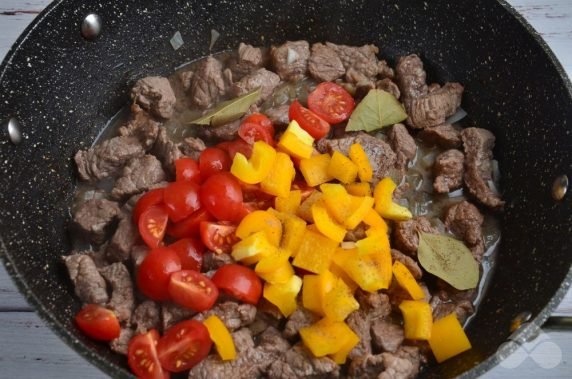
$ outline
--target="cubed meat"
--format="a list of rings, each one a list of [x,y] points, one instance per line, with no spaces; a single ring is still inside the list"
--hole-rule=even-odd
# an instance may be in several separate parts
[[[137,334],[145,333],[152,329],[159,329],[161,322],[161,306],[157,303],[153,301],[147,301],[143,302],[136,307],[132,315],[131,320],[131,324],[135,326]]]
[[[423,273],[421,269],[416,261],[410,257],[395,249],[391,249],[391,255],[393,261],[398,261],[408,268],[408,269],[416,280],[421,279]]]
[[[67,268],[71,280],[74,285],[75,293],[82,302],[90,304],[107,304],[109,297],[106,288],[106,282],[99,272],[92,258],[85,254],[80,253],[62,257]]]
[[[173,90],[167,78],[154,76],[139,79],[135,84],[131,92],[131,98],[144,109],[156,116],[165,119],[169,119],[173,114],[176,98]]]
[[[380,319],[373,322],[371,328],[372,341],[374,346],[378,349],[388,352],[396,352],[403,342],[404,338],[404,331],[402,326],[393,322]]]
[[[180,146],[180,151],[186,156],[198,161],[199,158],[202,151],[206,149],[206,145],[203,140],[197,137],[188,137],[183,140]]]
[[[382,78],[383,79],[388,79],[393,80],[395,77],[395,71],[389,65],[385,60],[380,60],[377,65],[378,69],[378,76]],[[400,96],[396,96],[397,98]]]
[[[216,270],[224,265],[229,264],[235,263],[235,261],[230,254],[223,253],[219,254],[211,251],[206,251],[203,257],[202,271],[205,272]]]
[[[373,80],[378,74],[379,71],[377,54],[380,50],[374,45],[364,45],[359,47],[355,46],[339,45],[328,42],[327,41],[326,46],[335,51],[342,62],[343,65],[347,71],[351,68],[361,73],[366,77]]]
[[[432,127],[424,128],[418,135],[423,141],[429,144],[434,144],[446,149],[457,148],[461,147],[462,143],[460,129],[448,123],[445,123],[440,125]]]
[[[424,95],[428,93],[428,88],[426,82],[426,73],[423,67],[423,63],[417,55],[413,54],[398,59],[395,71],[396,71],[397,84],[398,84],[403,100],[407,103],[416,98]]]
[[[127,124],[119,128],[119,136],[132,136],[137,137],[144,148],[146,150],[150,149],[154,144],[158,134],[160,123],[152,119],[148,112],[141,109],[138,105],[131,106],[132,112],[132,117]]]
[[[257,103],[259,104],[271,96],[274,90],[280,82],[280,77],[275,73],[264,68],[261,68],[245,76],[233,85],[232,91],[235,96],[240,96],[250,92],[260,87],[260,97]]]
[[[179,147],[179,145],[170,139],[167,133],[167,128],[160,128],[157,139],[154,145],[152,150],[152,154],[156,156],[161,162],[165,170],[170,174],[174,174],[175,168],[174,161],[184,156]]]
[[[199,64],[193,76],[191,86],[191,100],[196,106],[202,109],[210,108],[217,103],[220,97],[226,93],[227,88],[227,84],[223,75],[223,67],[221,62],[212,56],[209,56]]]
[[[191,88],[192,84],[192,79],[194,75],[194,72],[189,70],[190,71],[185,71],[180,73],[179,75],[179,79],[184,91],[188,91]]]
[[[443,302],[440,300],[433,300],[434,296],[431,301],[431,303],[433,310],[433,318],[435,321],[454,313],[457,318],[462,325],[473,312],[474,314],[474,306],[470,301],[466,300],[462,300],[457,302],[453,301]]]
[[[137,240],[139,235],[136,227],[133,223],[131,215],[127,214],[122,217],[114,234],[105,251],[106,258],[111,262],[123,262],[128,259],[131,251]]]
[[[119,337],[113,340],[109,343],[110,349],[116,353],[123,355],[127,355],[129,342],[134,335],[135,335],[135,331],[133,329],[126,327],[121,328]]]
[[[385,91],[391,94],[397,99],[399,99],[401,95],[399,88],[396,83],[394,83],[391,79],[387,78],[384,78],[384,79],[377,81],[375,85],[376,87],[377,88]]]
[[[89,241],[95,244],[101,244],[105,241],[109,231],[114,222],[120,213],[120,209],[117,203],[106,199],[90,199],[79,205],[75,212],[73,219],[80,233],[90,240]]]
[[[407,168],[408,163],[415,157],[417,149],[417,145],[405,126],[405,125],[399,123],[392,126],[388,133],[388,136],[391,146],[396,154],[396,166],[398,170],[404,173]]]
[[[264,66],[265,58],[261,49],[241,42],[238,49],[238,53],[236,59],[231,62],[230,66],[234,79],[238,80]]]
[[[352,242],[356,242],[361,239],[366,238],[366,228],[364,224],[360,222],[356,228],[347,231],[345,237],[344,236],[344,241]]]
[[[196,315],[196,312],[191,309],[182,307],[176,304],[167,302],[163,302],[161,305],[161,314],[162,330],[165,331],[179,322],[184,320],[189,319]]]
[[[138,268],[148,254],[149,252],[149,248],[145,245],[136,245],[131,249],[130,254],[130,259],[135,272],[136,272]]]
[[[312,312],[300,306],[296,311],[289,316],[287,321],[285,325],[283,335],[287,338],[292,338],[297,336],[300,329],[311,325],[319,320],[318,316]]]
[[[480,262],[482,259],[482,253],[484,253],[484,241],[482,231],[482,225],[484,221],[484,217],[480,212],[477,207],[467,201],[463,201],[449,207],[445,213],[445,226],[457,236],[465,241],[465,242],[472,251],[476,259]]]
[[[201,126],[197,128],[197,132],[204,138],[213,141],[218,141],[222,140],[227,141],[232,141],[238,137],[238,130],[240,126],[241,118],[236,120],[220,126]]]
[[[415,128],[421,129],[440,125],[444,123],[447,117],[453,115],[461,104],[462,95],[465,88],[458,83],[446,83],[443,87],[425,95],[411,99],[411,101],[405,103],[408,115],[409,115],[408,124]]]
[[[426,217],[419,216],[410,220],[397,222],[394,229],[393,234],[395,246],[400,251],[413,257],[417,257],[417,250],[419,242],[418,232],[422,232],[438,234],[438,230],[434,228]]]
[[[321,43],[316,43],[312,45],[310,57],[308,63],[308,69],[311,76],[318,81],[334,81],[344,75],[346,71],[342,62],[335,50]]]
[[[316,358],[302,345],[299,343],[283,354],[281,354],[277,360],[273,361],[268,370],[266,377],[276,379],[288,379],[309,378],[320,379],[339,378],[339,367],[334,361],[327,357]]]
[[[378,377],[378,379],[394,379],[398,378],[407,379],[412,379],[418,375],[421,359],[418,347],[408,346],[404,346],[399,349],[397,353],[382,353],[384,370]]]
[[[111,297],[107,306],[114,311],[117,317],[120,322],[130,320],[134,305],[133,281],[127,268],[123,263],[114,263],[99,270],[101,274],[111,287]]]
[[[122,176],[117,179],[111,193],[112,197],[119,199],[124,199],[128,197],[148,190],[153,185],[166,180],[166,175],[162,168],[161,163],[154,155],[146,155],[144,157],[133,159],[127,163],[122,172]]]
[[[456,149],[450,149],[439,154],[435,159],[433,169],[434,177],[435,177],[433,185],[435,192],[440,193],[447,193],[455,190],[461,188],[463,183],[464,163],[464,154],[460,151]]]
[[[380,372],[382,372],[384,367],[383,364],[383,358],[381,354],[375,355],[367,354],[369,355],[360,356],[353,359],[349,365],[348,372],[348,379],[376,379]]]
[[[229,330],[233,331],[249,325],[255,320],[257,309],[256,307],[250,304],[240,304],[230,301],[217,304],[210,310],[197,314],[193,319],[200,321],[202,321],[212,315],[215,315],[219,317]]]
[[[290,121],[289,118],[289,109],[291,105],[287,104],[282,105],[270,108],[263,112],[271,121],[274,127],[284,127],[288,125]]]
[[[360,305],[360,309],[367,313],[367,314],[371,320],[381,319],[386,317],[390,314],[391,310],[391,305],[389,299],[387,295],[382,293],[374,292],[371,293],[360,289],[357,289],[355,293],[355,297]]]
[[[289,350],[291,346],[289,342],[285,339],[277,328],[269,326],[259,335],[257,340],[259,346],[263,348],[268,352],[273,353],[283,353]]]
[[[273,65],[277,74],[279,75],[280,79],[287,81],[301,79],[306,74],[308,67],[308,62],[310,55],[309,42],[302,40],[298,41],[288,41],[280,46],[272,48],[270,53],[271,55]]]
[[[371,354],[372,350],[371,343],[371,319],[369,313],[364,310],[360,309],[351,313],[346,320],[347,325],[349,326],[360,339],[359,343],[355,346],[349,354],[350,359]]]

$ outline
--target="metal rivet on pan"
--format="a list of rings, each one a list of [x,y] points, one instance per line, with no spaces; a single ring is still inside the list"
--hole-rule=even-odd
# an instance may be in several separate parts
[[[569,184],[569,180],[567,176],[568,175],[559,175],[555,180],[552,187],[552,196],[554,200],[559,201],[563,199],[567,192],[567,191]]]
[[[518,314],[512,321],[510,327],[510,332],[514,332],[518,329],[524,324],[530,320],[532,316],[531,312],[526,311]]]
[[[81,25],[81,33],[84,38],[88,40],[92,40],[96,38],[100,33],[102,24],[100,16],[94,13],[91,13],[86,16]]]
[[[22,140],[22,136],[20,128],[20,123],[14,118],[10,118],[7,123],[7,128],[8,136],[11,142],[16,145],[20,143]]]

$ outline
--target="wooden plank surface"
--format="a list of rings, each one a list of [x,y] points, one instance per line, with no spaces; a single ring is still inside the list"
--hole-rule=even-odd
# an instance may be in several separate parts
[[[76,353],[70,349],[42,323],[14,287],[4,268],[0,264],[0,378],[100,378],[104,376],[99,370],[85,361]],[[550,329],[542,333],[540,337],[520,349],[504,363],[485,375],[486,379],[507,378],[572,378],[572,331]],[[568,73],[572,78],[572,0],[508,0],[511,4],[522,14],[543,37],[554,52]],[[0,61],[4,57],[12,44],[23,30],[33,19],[51,0],[0,0]],[[554,314],[558,316],[572,316],[572,292],[570,292]]]

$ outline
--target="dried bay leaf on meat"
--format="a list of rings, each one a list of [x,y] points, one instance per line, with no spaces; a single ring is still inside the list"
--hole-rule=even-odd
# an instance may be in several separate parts
[[[444,235],[439,235],[420,232],[419,234],[418,259],[422,267],[427,271],[445,281],[458,290],[464,290],[476,288],[479,281],[479,265],[468,248],[460,241]]]
[[[408,117],[403,105],[391,94],[380,89],[372,89],[357,106],[351,116],[345,130],[348,131],[358,131],[362,130],[369,132],[391,125],[398,123],[404,120]]]
[[[190,124],[217,126],[223,125],[239,119],[241,117],[247,112],[251,105],[255,104],[259,100],[261,93],[261,89],[260,87],[236,98],[219,103],[214,109],[203,116],[190,122]]]

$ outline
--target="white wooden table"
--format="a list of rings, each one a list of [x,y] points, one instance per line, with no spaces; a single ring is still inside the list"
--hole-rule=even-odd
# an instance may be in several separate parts
[[[0,378],[100,378],[106,376],[69,348],[44,325],[17,291],[1,264],[0,266]],[[572,331],[555,330],[551,329],[512,356],[507,361],[484,376],[489,379],[513,377],[522,379],[531,378],[572,378]],[[572,0],[508,0],[543,36],[563,65],[570,77],[572,77]],[[2,60],[12,44],[24,29],[51,0],[0,0],[0,60]],[[572,291],[554,314],[572,316]]]

